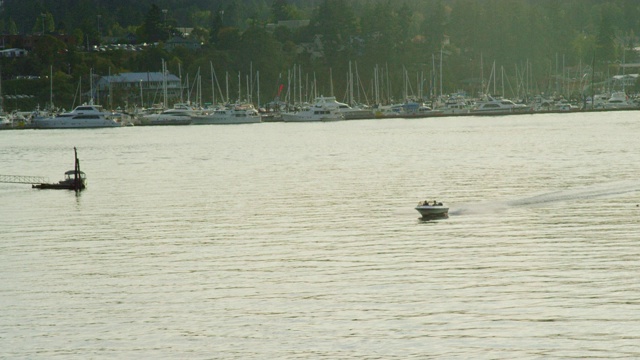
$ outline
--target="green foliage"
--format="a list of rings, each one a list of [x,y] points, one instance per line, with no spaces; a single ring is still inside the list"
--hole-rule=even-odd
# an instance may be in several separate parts
[[[298,19],[298,11],[295,5],[291,5],[287,0],[274,0],[271,7],[271,21],[275,23],[279,21]]]
[[[241,34],[239,29],[234,27],[228,27],[221,29],[218,33],[218,41],[217,48],[221,50],[226,50],[230,51],[237,50],[240,42]]]
[[[597,57],[598,61],[611,61],[615,60],[615,47],[614,40],[615,34],[613,24],[615,15],[614,13],[615,9],[605,8],[602,14],[601,20],[599,25],[596,43]]]
[[[137,34],[140,40],[145,42],[152,43],[160,41],[166,41],[169,37],[169,33],[166,22],[166,10],[164,13],[155,3],[148,12],[142,25],[138,30]]]
[[[52,13],[46,12],[48,13],[43,13],[38,16],[33,27],[32,32],[37,33],[41,33],[45,34],[48,33],[52,33],[55,29],[54,21]]]

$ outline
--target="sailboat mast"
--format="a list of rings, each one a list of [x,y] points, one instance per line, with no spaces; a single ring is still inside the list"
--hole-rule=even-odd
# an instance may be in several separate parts
[[[74,159],[75,157],[74,166],[74,190],[76,190],[76,191],[80,189],[79,180],[79,174],[80,168],[79,161],[77,155],[77,149],[78,148],[74,147]]]
[[[53,103],[53,68],[54,67],[50,66],[50,107],[52,110],[54,106]]]
[[[330,75],[330,91],[331,95],[329,96],[334,96],[333,84],[332,75],[332,68],[329,69]]]

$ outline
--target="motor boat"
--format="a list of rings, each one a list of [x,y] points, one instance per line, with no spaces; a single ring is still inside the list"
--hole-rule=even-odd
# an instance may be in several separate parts
[[[192,117],[198,113],[198,111],[189,105],[183,103],[174,104],[174,107],[155,114],[143,115],[141,120],[140,125],[189,125],[192,121]]]
[[[430,203],[428,201],[424,201],[419,203],[415,209],[424,217],[444,217],[448,215],[449,208],[445,206],[440,202],[432,201],[434,202]]]
[[[321,104],[325,107],[329,109],[334,109],[343,115],[345,120],[356,119],[365,119],[370,118],[374,115],[370,109],[362,108],[354,108],[344,103],[338,102],[334,96],[328,97],[320,96],[315,99],[315,104]]]
[[[217,109],[207,114],[192,116],[193,124],[197,125],[210,124],[236,124],[257,123],[261,123],[261,115],[252,104],[235,104],[237,105],[227,108]]]
[[[117,117],[114,113],[104,111],[100,105],[83,105],[76,107],[73,111],[64,113],[51,117],[38,117],[33,120],[34,128],[91,128],[114,127],[122,126]]]
[[[303,122],[326,121],[331,121],[344,120],[344,116],[337,108],[328,107],[322,102],[318,102],[311,107],[297,112],[282,113],[281,116],[285,122]]]
[[[527,112],[531,110],[529,107],[523,104],[517,104],[510,100],[506,99],[497,99],[487,95],[487,98],[481,101],[477,102],[475,107],[471,110],[471,113],[476,114],[489,114],[518,113]]]
[[[86,175],[83,171],[70,170],[65,172],[65,178],[57,183],[47,183],[33,184],[31,188],[44,189],[56,189],[77,190],[81,190],[85,189],[87,180],[86,179]]]

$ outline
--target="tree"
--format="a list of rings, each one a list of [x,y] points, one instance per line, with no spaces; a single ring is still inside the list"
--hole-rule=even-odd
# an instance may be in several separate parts
[[[241,36],[239,29],[234,27],[225,27],[219,31],[218,36],[218,41],[217,48],[223,50],[235,50],[238,48]]]
[[[349,4],[344,0],[324,0],[314,14],[310,23],[310,28],[313,33],[321,35],[324,48],[324,57],[331,63],[339,63],[344,64],[347,60],[348,56],[344,51],[350,48],[350,41],[352,36],[356,35],[356,18]],[[338,56],[341,53],[347,56]]]
[[[361,24],[362,34],[366,41],[366,45],[364,59],[367,63],[368,67],[390,63],[394,63],[399,54],[397,49],[403,41],[402,34],[402,27],[403,19],[399,18],[398,14],[392,6],[392,1],[379,3],[371,7],[365,11]]]
[[[431,53],[439,51],[444,38],[445,28],[445,11],[444,6],[441,1],[439,1],[430,8],[423,24],[423,33],[426,39],[426,47]]]
[[[219,35],[220,31],[223,27],[222,20],[222,10],[217,10],[219,11],[215,11],[212,15],[212,19],[210,33],[210,43],[214,45],[217,45],[219,41]]]
[[[597,49],[597,58],[599,62],[603,62],[612,61],[615,59],[615,54],[614,37],[615,35],[613,26],[609,12],[603,12],[601,20],[598,31],[596,43]]]
[[[138,36],[142,41],[153,43],[153,42],[166,41],[169,36],[164,18],[165,15],[161,9],[157,5],[153,4],[148,12],[142,25],[139,29]]]
[[[7,33],[13,35],[14,35],[18,34],[18,30],[17,26],[15,22],[11,17],[7,26]]]
[[[282,45],[269,33],[264,29],[257,26],[253,26],[246,30],[242,35],[240,40],[238,58],[238,64],[244,69],[249,70],[252,63],[254,71],[259,70],[264,78],[263,79],[265,83],[271,83],[266,76],[274,76],[279,72],[286,68],[284,57],[282,50]]]
[[[290,10],[290,6],[286,0],[274,0],[271,9],[271,16],[274,23],[285,20],[290,20],[292,19]]]
[[[36,18],[36,21],[32,31],[35,33],[52,33],[55,29],[55,25],[52,13],[47,12],[40,15]]]
[[[209,31],[201,27],[195,27],[191,32],[189,36],[191,38],[201,43],[208,42],[210,38],[210,36]]]

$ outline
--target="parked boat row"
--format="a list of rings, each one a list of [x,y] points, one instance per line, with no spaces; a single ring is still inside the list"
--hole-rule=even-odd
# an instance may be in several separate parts
[[[419,118],[439,116],[527,114],[531,113],[577,111],[602,111],[640,109],[639,104],[629,99],[624,92],[617,92],[608,96],[598,95],[585,99],[581,106],[562,100],[549,100],[538,96],[529,104],[517,103],[511,100],[487,95],[477,100],[471,100],[462,96],[452,96],[443,101],[435,102],[430,106],[420,101],[410,100],[400,104],[370,107],[364,106],[352,107],[344,103],[338,102],[335,97],[317,97],[313,103],[273,112],[259,111],[251,103],[241,103],[204,109],[195,107],[188,103],[176,103],[173,108],[165,109],[160,106],[128,113],[120,111],[105,111],[100,105],[84,104],[71,111],[57,114],[44,114],[38,111],[31,113],[15,113],[8,115],[0,115],[0,129],[25,128],[94,128],[115,127],[131,125],[176,125],[243,124],[277,121],[290,122],[320,122],[359,119],[394,118]]]
[[[201,114],[192,116],[192,123],[196,125],[221,124],[237,124],[258,123],[262,121],[260,113],[256,110],[254,106],[250,104],[240,104],[230,107],[216,109],[210,112],[204,112]]]

